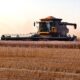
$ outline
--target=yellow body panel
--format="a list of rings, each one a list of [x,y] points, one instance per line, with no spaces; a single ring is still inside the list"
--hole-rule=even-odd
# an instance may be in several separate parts
[[[43,35],[49,35],[49,32],[38,32],[38,34]]]
[[[49,35],[51,33],[57,33],[57,31],[56,27],[52,27],[50,32],[38,32],[39,35]]]

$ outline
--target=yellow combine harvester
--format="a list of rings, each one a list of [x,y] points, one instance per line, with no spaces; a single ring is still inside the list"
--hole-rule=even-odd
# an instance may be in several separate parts
[[[24,37],[21,37],[17,36],[19,37],[14,37],[2,35],[1,39],[4,40],[35,40],[33,41],[40,40],[54,40],[67,41],[71,41],[76,39],[78,37],[74,36],[72,38],[69,34],[69,36],[67,35],[69,31],[69,28],[68,30],[67,25],[74,26],[74,29],[78,28],[76,27],[78,26],[74,23],[62,22],[62,19],[53,17],[54,16],[49,16],[47,17],[42,19],[41,18],[39,22],[35,22],[34,25],[35,26],[39,27],[38,28],[38,32],[37,33],[32,35],[33,36],[27,37],[28,36]]]

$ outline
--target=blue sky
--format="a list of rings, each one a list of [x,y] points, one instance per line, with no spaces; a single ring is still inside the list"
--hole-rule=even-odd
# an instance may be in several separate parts
[[[33,22],[39,19],[40,18],[47,17],[45,16],[50,16],[59,17],[63,19],[63,21],[72,22],[74,22],[78,24],[78,28],[75,32],[74,28],[70,27],[70,32],[73,34],[74,33],[78,35],[79,37],[80,35],[79,36],[80,32],[79,34],[80,30],[80,25],[79,27],[80,23],[80,0],[0,0],[0,31],[1,29],[0,34],[11,34],[9,33],[13,34],[11,33],[15,34],[17,33],[21,34],[25,34],[30,32],[34,32],[37,31],[36,28],[33,27]]]

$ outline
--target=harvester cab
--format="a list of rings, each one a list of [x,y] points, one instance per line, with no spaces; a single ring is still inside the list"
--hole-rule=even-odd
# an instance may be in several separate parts
[[[68,39],[69,38],[67,34],[69,32],[69,28],[68,30],[67,25],[74,26],[74,29],[78,28],[76,27],[78,26],[74,23],[62,22],[62,19],[53,17],[54,16],[49,16],[47,17],[39,20],[41,21],[35,23],[39,24],[38,25],[38,33],[36,34],[39,34],[41,36],[45,36],[49,38],[53,38],[56,39],[54,38],[59,39],[65,39],[63,38]],[[73,37],[70,37],[70,39],[73,39]],[[76,37],[76,36],[75,35],[75,37]]]

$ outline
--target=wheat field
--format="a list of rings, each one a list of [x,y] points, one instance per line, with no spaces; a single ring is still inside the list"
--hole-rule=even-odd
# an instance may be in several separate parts
[[[49,42],[51,43],[47,42],[49,43],[46,42],[46,44],[50,45],[46,47],[45,46],[47,45],[43,46],[39,44],[41,44],[41,42],[37,45],[39,46],[31,47],[32,44],[36,45],[34,43],[30,43],[29,41],[28,46],[21,46],[26,42],[22,43],[8,42],[1,42],[0,44],[4,43],[2,44],[4,45],[0,45],[0,80],[80,80],[80,48],[79,44],[75,43],[76,47],[72,45],[74,45],[74,43],[72,44],[71,45],[69,41],[69,43],[65,43],[63,44],[63,41],[62,43],[57,42],[57,47],[56,45],[52,45],[53,44],[55,43]],[[64,44],[65,44],[69,47],[67,47],[66,48]],[[50,47],[51,44],[53,47]],[[13,45],[15,44],[15,46],[11,46]],[[43,43],[44,45],[45,43],[45,42]],[[27,45],[27,43],[25,44]],[[68,46],[72,46],[70,47]]]

